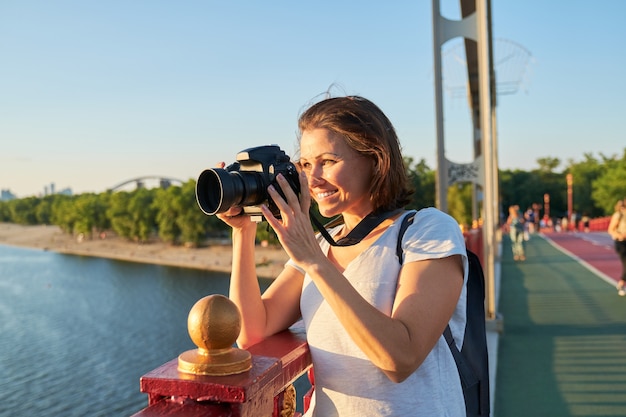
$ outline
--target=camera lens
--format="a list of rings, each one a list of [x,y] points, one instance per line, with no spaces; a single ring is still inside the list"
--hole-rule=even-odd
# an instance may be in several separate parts
[[[252,172],[242,172],[236,171],[232,172],[222,169],[208,169],[201,173],[196,184],[196,196],[198,204],[204,213],[211,215],[228,211],[232,207],[237,206],[244,207],[260,204],[267,199],[266,187],[260,174]]]

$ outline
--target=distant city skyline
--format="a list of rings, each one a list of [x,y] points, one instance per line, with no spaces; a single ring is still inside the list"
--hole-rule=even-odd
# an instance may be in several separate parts
[[[436,169],[436,149],[431,2],[319,1],[315,3],[235,1],[225,2],[186,0],[181,2],[112,0],[101,2],[25,0],[17,2],[0,2],[0,55],[0,187],[21,198],[42,193],[45,185],[54,182],[59,189],[71,188],[74,193],[99,192],[128,179],[149,174],[189,180],[220,161],[233,162],[238,151],[255,145],[278,144],[291,156],[297,151],[296,123],[298,114],[332,86],[333,95],[356,94],[369,98],[382,108],[397,129],[405,155]],[[622,156],[625,146],[626,54],[622,53],[626,30],[621,19],[626,15],[626,1],[608,0],[601,3],[529,0],[524,2],[492,0],[494,39],[498,45],[519,45],[530,59],[526,63],[510,62],[523,68],[515,94],[499,94],[496,118],[500,169],[532,170],[538,158],[555,157],[563,162],[584,160],[584,154]],[[448,90],[445,100],[445,155],[452,162],[465,163],[473,160],[472,129],[464,93]],[[449,19],[459,19],[458,0],[441,0],[443,14]],[[462,50],[460,38],[443,45],[447,53]],[[499,67],[507,54],[496,49]]]
[[[51,183],[44,185],[40,193],[36,193],[29,196],[18,196],[11,191],[11,189],[7,188],[0,189],[0,201],[5,201],[22,198],[33,197],[44,197],[50,195],[73,195],[72,187],[67,187],[57,190],[55,183]]]

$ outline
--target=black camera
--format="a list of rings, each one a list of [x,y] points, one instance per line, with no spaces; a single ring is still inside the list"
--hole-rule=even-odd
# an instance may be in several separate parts
[[[207,169],[200,174],[196,187],[196,197],[198,204],[204,213],[211,215],[226,212],[232,207],[242,207],[245,214],[255,215],[262,214],[258,206],[266,202],[274,216],[280,217],[280,211],[267,192],[268,185],[273,184],[276,190],[284,197],[280,186],[276,184],[276,175],[282,174],[298,197],[300,193],[299,175],[289,156],[276,145],[248,148],[238,153],[236,157],[237,161],[223,169]]]

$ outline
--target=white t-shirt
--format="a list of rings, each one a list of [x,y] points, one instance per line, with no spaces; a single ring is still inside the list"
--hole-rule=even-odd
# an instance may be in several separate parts
[[[304,417],[340,417],[393,416],[457,417],[466,416],[463,395],[456,365],[443,335],[423,363],[411,376],[401,383],[391,382],[380,369],[373,365],[347,334],[332,310],[323,298],[310,277],[305,276],[301,298],[301,309],[313,362],[315,377],[315,390],[311,405]],[[390,315],[394,301],[399,273],[401,266],[396,255],[398,233],[403,216],[401,216],[368,248],[354,259],[344,271],[344,275],[363,297],[382,312]],[[434,208],[419,210],[403,238],[404,263],[447,257],[458,254],[462,255],[464,260],[464,281],[467,282],[468,265],[463,236],[457,223],[453,218]],[[458,348],[462,347],[466,317],[466,285],[463,290],[450,323],[450,327]],[[330,245],[320,237],[320,247],[327,253]],[[339,231],[340,226],[330,231],[332,236]],[[289,260],[288,265],[299,268]]]

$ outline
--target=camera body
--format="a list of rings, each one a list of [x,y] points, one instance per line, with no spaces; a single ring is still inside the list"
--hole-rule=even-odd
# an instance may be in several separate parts
[[[234,207],[241,207],[244,213],[250,215],[261,215],[259,205],[266,203],[271,211],[276,217],[280,217],[280,211],[267,192],[268,185],[274,185],[275,189],[284,197],[282,190],[276,182],[276,176],[281,173],[299,198],[300,192],[299,176],[295,166],[290,160],[289,156],[276,145],[269,145],[245,149],[237,154],[236,162],[223,169],[207,169],[200,174],[196,186],[196,198],[199,206],[206,215],[213,215],[225,212]]]

